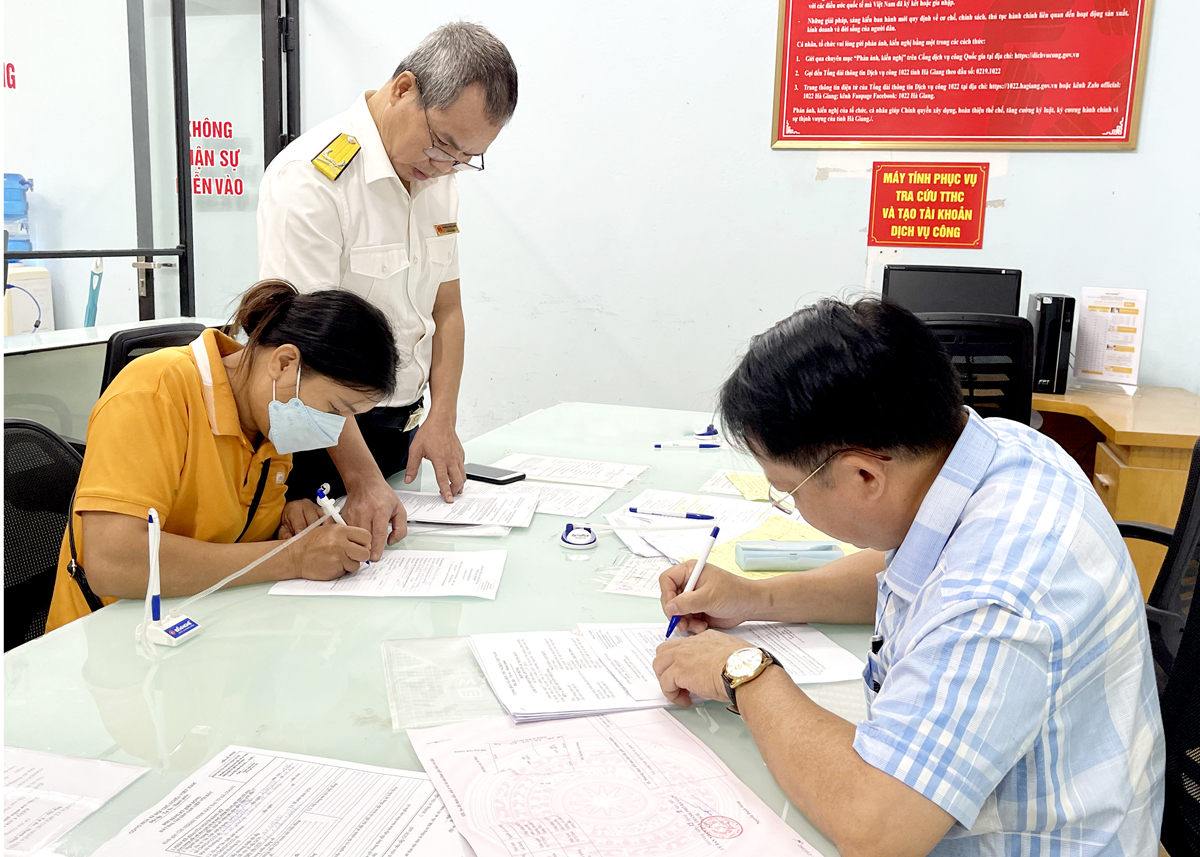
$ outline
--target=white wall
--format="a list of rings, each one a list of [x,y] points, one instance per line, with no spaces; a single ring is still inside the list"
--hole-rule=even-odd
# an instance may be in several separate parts
[[[136,246],[128,48],[125,0],[109,0],[20,2],[5,0],[4,60],[16,66],[17,88],[4,90],[4,170],[34,178],[34,190],[28,197],[34,249],[112,249]],[[82,326],[92,260],[43,261],[52,276],[56,322],[58,328]],[[102,324],[137,318],[136,277],[129,260],[106,260],[96,323]]]
[[[601,4],[565,4],[543,0],[465,0],[432,5],[377,0],[305,0],[302,4],[304,127],[345,108],[356,92],[382,84],[401,56],[438,23],[459,18],[485,23],[507,43],[518,65],[521,89],[517,115],[489,152],[486,173],[459,177],[462,274],[469,343],[461,404],[463,434],[470,436],[537,408],[568,399],[705,410],[747,338],[814,298],[878,288],[883,263],[865,247],[869,186],[865,165],[888,156],[769,149],[778,6],[775,0],[694,3],[615,0]],[[1145,287],[1150,291],[1142,382],[1200,390],[1200,303],[1195,265],[1200,245],[1200,185],[1194,161],[1200,142],[1199,63],[1193,35],[1200,30],[1200,5],[1191,0],[1159,0],[1155,8],[1139,149],[1136,153],[1019,153],[994,155],[983,251],[903,250],[905,263],[1020,267],[1028,290],[1076,293],[1084,285]]]

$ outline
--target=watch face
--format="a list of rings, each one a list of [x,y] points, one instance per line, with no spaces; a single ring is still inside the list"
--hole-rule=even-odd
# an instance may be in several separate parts
[[[751,677],[763,662],[763,652],[758,648],[744,648],[735,652],[727,659],[726,672],[731,679]]]

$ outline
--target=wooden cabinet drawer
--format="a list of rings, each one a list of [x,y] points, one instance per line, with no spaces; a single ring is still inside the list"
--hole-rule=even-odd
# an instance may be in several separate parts
[[[1097,443],[1094,482],[1096,490],[1112,515],[1118,520],[1131,520],[1173,526],[1178,516],[1187,480],[1187,471],[1173,469],[1138,467],[1124,463],[1107,444]]]
[[[1141,467],[1125,463],[1106,442],[1097,443],[1093,484],[1106,507],[1116,520],[1139,521],[1173,527],[1176,522],[1186,486],[1187,470]],[[1144,596],[1148,596],[1162,563],[1166,549],[1156,544],[1137,540],[1126,540],[1127,545],[1138,573]]]

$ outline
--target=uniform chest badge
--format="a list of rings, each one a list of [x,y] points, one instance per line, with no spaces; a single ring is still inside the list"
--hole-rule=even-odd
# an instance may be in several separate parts
[[[330,180],[336,180],[355,157],[361,149],[361,145],[355,137],[341,133],[312,160],[313,165]]]
[[[456,222],[450,222],[452,223],[438,224],[434,227],[437,235],[440,236],[455,234],[459,233],[459,229]]]

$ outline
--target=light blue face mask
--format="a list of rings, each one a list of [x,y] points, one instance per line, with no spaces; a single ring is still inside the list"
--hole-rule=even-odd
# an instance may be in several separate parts
[[[275,381],[272,385],[273,399],[269,406],[269,426],[268,437],[280,455],[331,447],[337,444],[345,422],[345,417],[320,411],[304,404],[298,397],[300,367],[297,361],[297,380],[296,395],[286,403],[275,399]]]

